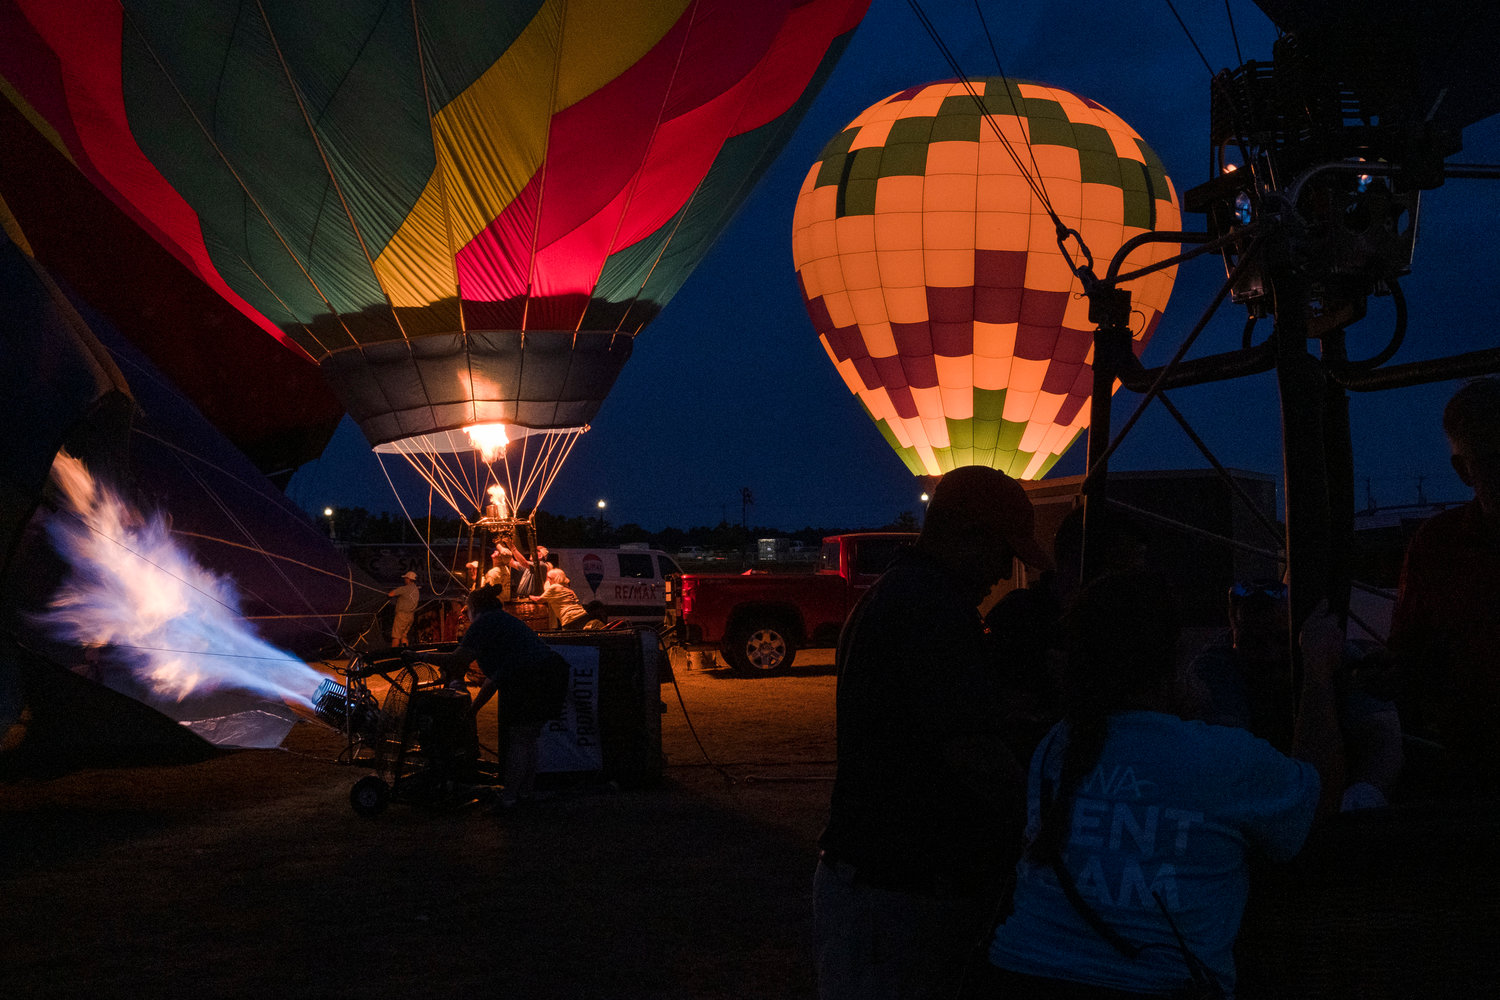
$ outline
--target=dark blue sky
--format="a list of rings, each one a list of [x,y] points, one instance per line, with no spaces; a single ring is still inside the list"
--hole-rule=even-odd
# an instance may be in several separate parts
[[[791,143],[671,304],[638,336],[633,357],[588,432],[580,438],[542,506],[563,516],[594,514],[597,499],[607,499],[609,520],[654,529],[740,521],[742,486],[754,492],[750,523],[784,529],[878,525],[917,505],[922,486],[886,445],[825,356],[799,297],[790,254],[791,214],[801,179],[828,139],[865,108],[898,89],[955,75],[904,0],[873,0],[869,14]],[[1135,127],[1160,155],[1180,193],[1208,179],[1208,71],[1164,0],[1082,4],[1019,0],[984,6],[1004,74],[1049,83],[1102,102]],[[1413,273],[1403,283],[1412,319],[1398,363],[1493,346],[1497,297],[1490,266],[1500,194],[1498,182],[1455,180],[1424,196]],[[1467,493],[1450,470],[1438,420],[1452,383],[1352,397],[1356,473],[1361,504],[1367,489],[1382,506],[1416,501],[1419,481],[1428,500],[1462,498]],[[1280,428],[1273,374],[1177,391],[1171,396],[1225,465],[1280,475]],[[358,431],[346,420],[322,459],[300,471],[287,492],[310,511],[330,504],[398,511],[389,485]],[[1173,297],[1144,359],[1149,366],[1169,360],[1223,278],[1222,263],[1211,256],[1181,267]],[[1207,464],[1172,420],[1154,406],[1112,460],[1113,469],[1204,468]],[[923,5],[966,74],[991,76],[997,67],[973,4],[930,0]],[[1240,64],[1222,0],[1178,0],[1176,7],[1214,71]],[[1270,60],[1274,29],[1250,0],[1230,0],[1243,59]],[[1369,356],[1384,346],[1393,324],[1389,300],[1378,299],[1350,335],[1350,356]],[[1239,347],[1244,310],[1226,306],[1198,342],[1193,356]],[[1500,162],[1500,128],[1494,118],[1465,131],[1464,162]],[[427,489],[408,472],[401,487],[407,503],[426,510]],[[1053,469],[1051,477],[1083,472],[1082,440]],[[1114,398],[1117,428],[1139,397],[1123,391]],[[1202,217],[1186,215],[1185,228],[1201,228]]]

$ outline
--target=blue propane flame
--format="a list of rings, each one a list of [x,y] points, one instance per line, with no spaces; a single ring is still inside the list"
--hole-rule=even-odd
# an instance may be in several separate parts
[[[159,514],[144,516],[130,508],[114,491],[95,480],[81,461],[61,452],[53,464],[52,477],[64,500],[64,509],[47,523],[50,539],[69,564],[69,573],[40,619],[57,638],[104,651],[111,670],[104,683],[181,719],[181,713],[162,709],[163,705],[235,692],[312,711],[312,697],[325,676],[257,636],[242,617],[234,583],[202,567],[171,535],[166,519]]]

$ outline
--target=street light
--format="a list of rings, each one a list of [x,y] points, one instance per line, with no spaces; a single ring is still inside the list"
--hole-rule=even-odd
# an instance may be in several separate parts
[[[601,498],[597,501],[596,505],[599,512],[599,524],[600,538],[602,543],[605,533],[605,516],[604,512],[607,506],[606,500]]]
[[[324,508],[323,513],[328,520],[329,525],[330,539],[336,539],[334,515],[334,510],[331,506]]]

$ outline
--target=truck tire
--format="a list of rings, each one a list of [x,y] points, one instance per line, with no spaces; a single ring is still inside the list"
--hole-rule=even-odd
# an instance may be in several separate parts
[[[735,673],[745,676],[768,676],[781,673],[790,668],[795,658],[796,648],[783,624],[774,620],[752,620],[742,625],[737,625],[727,637],[722,651],[725,659]]]

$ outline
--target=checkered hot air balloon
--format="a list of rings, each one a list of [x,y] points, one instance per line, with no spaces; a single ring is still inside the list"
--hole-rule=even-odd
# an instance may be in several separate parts
[[[806,306],[828,355],[892,447],[915,475],[936,475],[967,464],[990,465],[1020,479],[1044,475],[1088,425],[1093,333],[1082,288],[1058,245],[1057,228],[1027,180],[1033,177],[1066,228],[1077,229],[1101,273],[1122,243],[1143,232],[1180,228],[1178,197],[1157,156],[1131,127],[1099,103],[1046,85],[993,78],[928,84],[894,94],[866,110],[832,140],[805,176],[793,217],[793,257]],[[1137,354],[1152,335],[1176,279],[1174,266],[1133,281],[1131,326]],[[1174,255],[1179,247],[1155,242],[1132,252],[1124,272]],[[1081,263],[1076,239],[1067,247]]]

